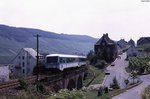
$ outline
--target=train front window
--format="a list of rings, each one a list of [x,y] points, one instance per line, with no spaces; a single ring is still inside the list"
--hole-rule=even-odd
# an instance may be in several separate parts
[[[79,58],[80,62],[85,62],[86,60],[86,58],[80,58],[80,60]]]
[[[47,63],[58,63],[58,57],[47,57]]]

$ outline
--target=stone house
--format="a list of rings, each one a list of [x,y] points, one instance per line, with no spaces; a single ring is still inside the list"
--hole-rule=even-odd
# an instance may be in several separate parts
[[[114,61],[117,56],[118,53],[117,48],[117,44],[112,40],[108,37],[108,34],[103,34],[103,36],[98,40],[94,46],[95,55],[96,54],[101,54],[102,57],[101,58],[107,62],[111,62]]]

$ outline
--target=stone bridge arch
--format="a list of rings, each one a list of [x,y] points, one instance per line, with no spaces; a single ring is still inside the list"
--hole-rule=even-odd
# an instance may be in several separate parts
[[[63,88],[59,85],[58,84],[54,84],[53,87],[54,92],[57,92],[61,89]]]
[[[80,75],[77,80],[77,89],[81,89],[83,85],[83,77]]]
[[[76,85],[75,80],[71,79],[70,79],[68,83],[67,89],[70,90],[74,89],[75,87],[76,89]]]

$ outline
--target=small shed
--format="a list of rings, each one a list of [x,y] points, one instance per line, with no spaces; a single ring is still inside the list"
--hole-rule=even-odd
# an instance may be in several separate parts
[[[4,65],[0,65],[0,82],[4,82],[9,81],[9,74],[10,70],[9,72],[9,66]]]

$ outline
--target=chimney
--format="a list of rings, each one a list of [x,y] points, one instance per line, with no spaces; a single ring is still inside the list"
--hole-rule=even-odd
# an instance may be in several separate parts
[[[108,37],[108,33],[106,33],[107,38]]]

